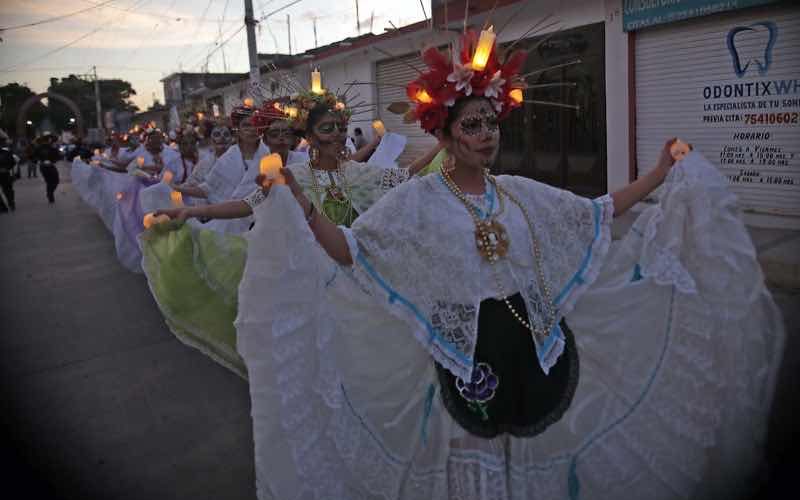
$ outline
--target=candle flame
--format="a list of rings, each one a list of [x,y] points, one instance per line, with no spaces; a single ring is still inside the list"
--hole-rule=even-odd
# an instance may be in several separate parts
[[[524,98],[522,89],[514,89],[510,91],[509,96],[511,100],[518,104],[522,102]]]
[[[178,207],[179,207],[183,206],[182,195],[180,192],[173,190],[170,195],[171,203],[172,201],[173,206]]]
[[[321,74],[319,70],[315,69],[311,74],[311,88],[312,92],[319,95],[323,93],[324,91],[322,87],[321,78]]]
[[[380,120],[375,120],[372,125],[377,134],[382,137],[385,133],[385,127],[382,121]]]
[[[427,92],[425,89],[420,89],[415,95],[415,99],[420,103],[427,104],[433,102],[433,98]]]
[[[472,61],[472,69],[476,71],[483,71],[485,68],[493,48],[496,36],[491,25],[487,30],[481,31],[478,43]]]
[[[254,106],[254,101],[252,98],[248,97],[246,98],[245,98],[243,102],[244,106],[249,108]]]
[[[124,196],[122,192],[117,192],[116,194],[116,198],[118,201],[123,199]]]

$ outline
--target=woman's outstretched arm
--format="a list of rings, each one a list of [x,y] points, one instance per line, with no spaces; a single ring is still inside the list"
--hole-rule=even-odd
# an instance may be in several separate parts
[[[252,209],[244,200],[234,200],[210,205],[157,210],[154,215],[167,215],[171,219],[175,219],[183,222],[190,218],[219,219],[232,219],[243,218],[252,215]]]
[[[666,143],[660,154],[657,165],[647,174],[628,185],[611,194],[614,205],[614,217],[621,215],[637,203],[641,201],[645,198],[663,182],[675,162],[670,153],[671,146],[675,143],[676,139],[673,138]]]

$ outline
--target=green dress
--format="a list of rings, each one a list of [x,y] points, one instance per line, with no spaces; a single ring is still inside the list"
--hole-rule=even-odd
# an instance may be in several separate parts
[[[237,351],[234,323],[237,312],[238,285],[241,280],[247,255],[247,240],[240,235],[222,233],[188,224],[168,223],[154,225],[139,236],[143,256],[142,265],[151,291],[171,331],[183,343],[197,349],[243,378],[247,378],[246,366]],[[313,170],[306,164],[289,165],[297,181],[317,209],[338,225],[349,227],[358,215],[364,212],[387,191],[408,178],[408,168],[382,168],[355,162],[347,162],[340,170],[332,172]],[[264,200],[263,191],[254,188],[254,192],[243,200],[253,208]]]

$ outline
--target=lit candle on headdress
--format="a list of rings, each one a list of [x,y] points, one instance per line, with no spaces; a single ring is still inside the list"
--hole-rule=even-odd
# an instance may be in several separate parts
[[[316,94],[321,94],[324,92],[322,87],[321,78],[321,74],[318,69],[314,69],[311,73],[311,91]]]
[[[167,170],[168,171],[165,171],[162,177],[162,181],[166,184],[168,184],[172,181],[173,177],[173,173],[171,171]]]
[[[182,195],[180,192],[173,190],[170,195],[171,203],[172,201],[173,206],[178,207],[182,207],[183,205],[182,199]]]
[[[298,114],[298,109],[295,107],[288,107],[283,111],[291,118],[297,118]]]
[[[419,89],[415,95],[415,98],[417,102],[425,104],[430,103],[434,100],[433,99],[428,92],[424,89]]]
[[[284,176],[279,172],[282,167],[282,160],[280,155],[276,153],[272,153],[262,158],[259,165],[259,170],[261,174],[265,176],[265,181],[264,183],[265,187],[269,184],[285,184]]]
[[[199,120],[203,120],[204,116],[204,113],[200,112],[198,112],[197,115],[197,119]]]
[[[523,92],[522,89],[516,88],[518,89],[513,89],[509,92],[509,96],[511,100],[518,104],[522,103],[524,98]]]
[[[383,122],[380,120],[375,120],[372,125],[376,133],[377,133],[379,137],[383,137],[386,131]]]
[[[254,103],[254,101],[252,98],[248,97],[243,100],[244,107],[250,108],[253,107]]]
[[[135,125],[133,130],[134,130],[135,133],[138,133],[140,131],[140,127],[139,125]]]
[[[487,30],[482,30],[475,51],[472,62],[472,69],[476,71],[480,71],[484,70],[494,46],[496,36],[491,25]]]

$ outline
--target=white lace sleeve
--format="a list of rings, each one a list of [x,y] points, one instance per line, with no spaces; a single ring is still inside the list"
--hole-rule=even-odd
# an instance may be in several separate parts
[[[252,211],[255,211],[255,208],[265,200],[266,196],[262,190],[257,188],[250,194],[242,200],[250,207]]]

